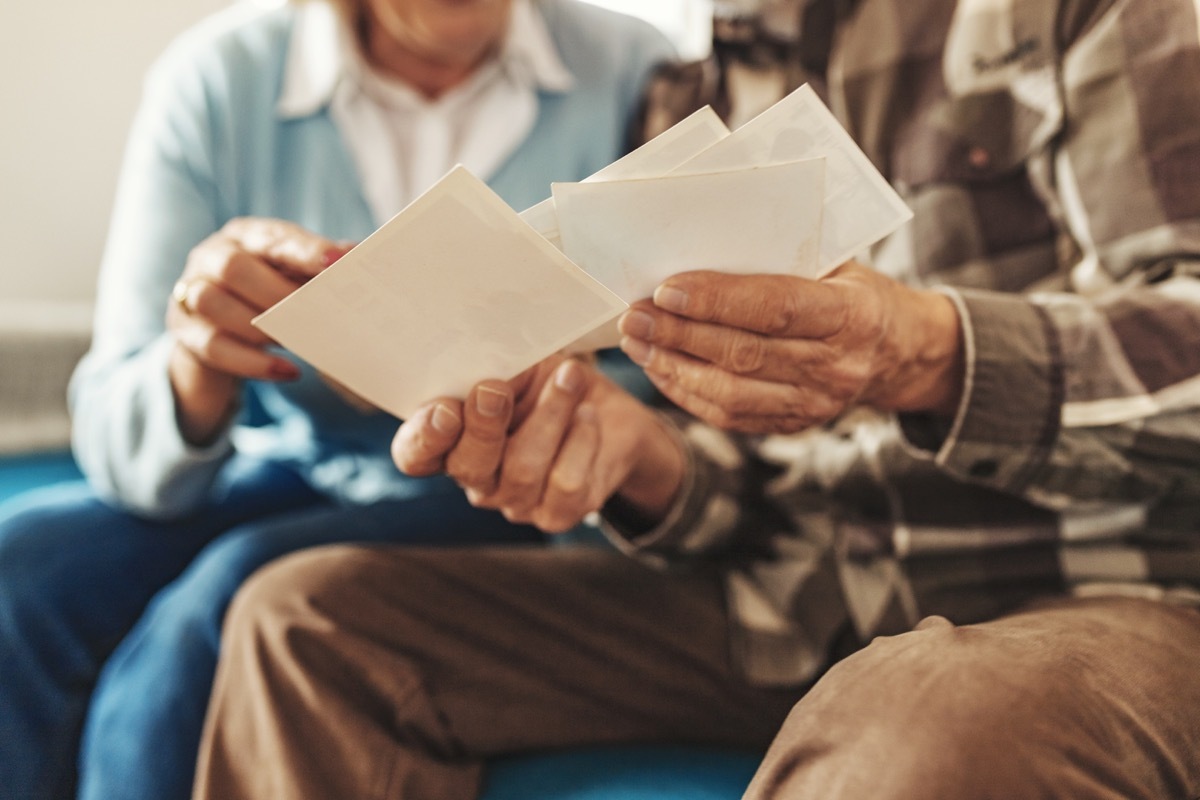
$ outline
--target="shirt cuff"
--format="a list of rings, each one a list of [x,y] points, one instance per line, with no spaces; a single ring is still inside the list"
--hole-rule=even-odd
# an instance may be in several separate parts
[[[661,416],[662,423],[676,439],[685,457],[685,470],[679,491],[665,517],[655,526],[648,528],[639,525],[636,516],[628,511],[617,497],[609,501],[601,511],[601,530],[609,541],[625,554],[643,556],[664,566],[666,561],[661,554],[682,550],[688,534],[694,530],[703,515],[712,484],[712,466],[697,454],[694,447],[668,418]]]
[[[1027,488],[1047,459],[1059,434],[1064,388],[1062,353],[1057,333],[1045,311],[1022,297],[982,291],[942,289],[958,309],[962,323],[966,368],[962,399],[951,424],[920,414],[899,414],[900,427],[911,446],[935,453],[936,463],[955,476],[1008,492],[1020,492]]]

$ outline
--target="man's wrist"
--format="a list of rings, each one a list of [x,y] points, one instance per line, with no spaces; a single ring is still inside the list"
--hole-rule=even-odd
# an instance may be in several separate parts
[[[649,423],[642,441],[637,462],[613,498],[623,508],[637,516],[645,527],[652,527],[668,515],[681,488],[687,468],[687,459],[682,438],[667,428],[667,424],[656,416]]]
[[[965,360],[961,320],[957,308],[949,297],[939,292],[902,287],[898,295],[898,304],[894,318],[896,327],[892,346],[883,352],[879,377],[869,399],[875,405],[888,411],[917,412],[954,415],[961,400],[965,371]]]

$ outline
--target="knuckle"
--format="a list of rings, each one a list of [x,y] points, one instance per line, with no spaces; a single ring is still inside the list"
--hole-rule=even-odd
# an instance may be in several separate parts
[[[707,385],[707,395],[710,401],[724,410],[734,415],[741,414],[755,402],[751,398],[728,373],[720,372],[701,385]]]
[[[864,326],[866,334],[870,341],[874,342],[880,340],[886,334],[886,317],[885,313],[873,304],[869,311],[863,314],[866,318],[864,322]]]
[[[826,394],[814,394],[798,392],[794,392],[783,412],[780,424],[792,426],[791,430],[799,430],[815,424],[822,423],[834,418],[840,413],[845,405]]]
[[[830,315],[829,328],[832,332],[826,339],[834,339],[840,337],[846,337],[849,332],[861,329],[862,322],[859,318],[872,316],[861,312],[861,308],[858,304],[843,302],[835,304],[825,312]]]
[[[475,416],[468,419],[468,424],[463,436],[476,444],[491,450],[502,446],[507,440],[507,433],[502,420],[482,420]]]
[[[728,347],[725,361],[731,370],[740,374],[747,374],[761,370],[765,362],[765,343],[763,339],[752,334],[741,334],[734,337]]]
[[[490,487],[493,482],[493,475],[485,470],[466,467],[452,458],[447,464],[447,474],[462,486],[469,487],[478,494],[482,494],[480,490],[484,487]]]
[[[854,359],[846,365],[846,373],[840,394],[847,400],[853,399],[859,395],[871,376],[871,364],[865,359]]]
[[[236,286],[245,276],[249,269],[249,262],[250,256],[242,250],[233,249],[220,261],[215,265],[213,273],[215,278],[223,284]]]
[[[788,288],[763,298],[761,316],[764,321],[763,331],[769,335],[780,335],[792,330],[800,314],[800,305],[799,300],[793,291]]]
[[[503,483],[510,491],[524,493],[530,491],[540,484],[542,474],[535,464],[524,460],[519,459],[506,462],[503,471]]]
[[[574,470],[560,469],[556,468],[550,474],[548,481],[549,486],[558,494],[570,497],[580,495],[586,488],[586,478]]]
[[[192,349],[200,356],[205,359],[211,361],[216,355],[218,348],[218,342],[219,334],[214,328],[205,327],[195,332],[191,345]]]
[[[215,312],[216,300],[212,284],[206,280],[201,279],[193,282],[188,289],[187,303],[192,314],[211,318]]]
[[[809,382],[811,386],[819,388],[820,395],[844,405],[854,402],[861,396],[869,381],[872,373],[872,365],[869,359],[862,357],[847,357],[819,372],[820,380],[818,384],[815,374]]]
[[[845,303],[840,306],[841,316],[839,322],[838,331],[844,335],[851,334],[856,341],[873,343],[879,340],[884,334],[884,314],[877,304],[870,302],[859,302],[857,303]]]
[[[252,217],[234,217],[227,221],[219,231],[224,237],[235,238],[242,235],[255,224],[259,221]]]
[[[446,458],[445,471],[451,478],[464,487],[476,491],[491,487],[494,483],[494,471],[474,458],[466,456],[461,450],[454,450]]]

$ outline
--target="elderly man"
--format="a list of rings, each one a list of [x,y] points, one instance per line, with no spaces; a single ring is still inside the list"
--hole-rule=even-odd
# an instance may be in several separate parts
[[[693,273],[673,277],[623,318],[624,348],[677,408],[660,417],[578,362],[551,360],[511,382],[484,381],[465,400],[437,399],[399,429],[392,454],[407,473],[453,475],[474,503],[556,532],[599,508],[619,550],[475,551],[450,558],[437,551],[338,548],[296,557],[261,572],[236,602],[202,749],[196,797],[473,797],[484,757],[541,748],[624,741],[771,746],[747,798],[1197,797],[1200,789],[1200,389],[1200,10],[1193,1],[861,0],[810,6],[801,41],[833,43],[815,61],[842,121],[912,206],[916,220],[873,252],[871,268],[851,261],[823,280]]]

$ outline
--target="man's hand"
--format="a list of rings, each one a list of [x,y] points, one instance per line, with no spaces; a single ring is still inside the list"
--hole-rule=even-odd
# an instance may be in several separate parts
[[[445,397],[425,406],[401,426],[393,442],[392,453],[398,468],[411,475],[449,474],[466,490],[469,500],[477,506],[499,509],[511,522],[530,523],[549,533],[567,531],[617,493],[648,521],[664,516],[682,483],[685,463],[682,451],[654,413],[595,370],[575,360],[555,356],[508,382],[492,380],[477,384],[463,402]]]
[[[795,432],[834,419],[856,403],[886,410],[953,413],[961,392],[963,363],[960,323],[952,302],[941,294],[908,288],[855,262],[849,262],[819,282],[791,276],[691,272],[671,277],[656,290],[653,301],[640,301],[621,319],[622,347],[666,396],[688,411],[719,427],[750,433]]]

